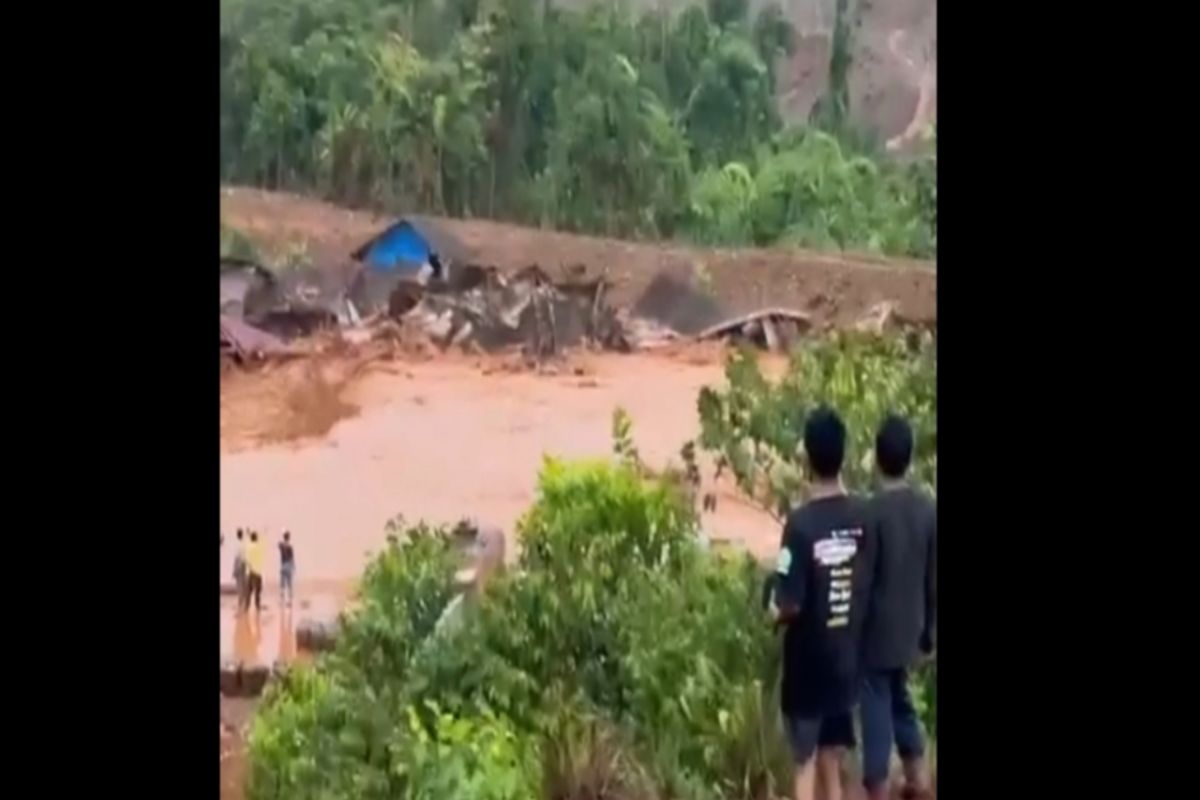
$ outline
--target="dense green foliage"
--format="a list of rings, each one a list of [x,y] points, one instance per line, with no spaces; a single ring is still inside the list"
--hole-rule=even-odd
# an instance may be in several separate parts
[[[741,490],[764,507],[781,515],[805,495],[805,474],[803,466],[803,426],[807,413],[823,403],[837,409],[847,424],[849,438],[843,476],[848,488],[859,491],[869,490],[872,481],[875,433],[885,414],[896,411],[911,421],[917,439],[912,475],[929,489],[936,490],[936,345],[931,336],[917,339],[842,333],[804,343],[792,353],[787,372],[777,383],[763,375],[751,350],[732,354],[726,366],[727,387],[703,389],[698,402],[701,424],[700,445],[718,456],[718,469],[730,469]]]
[[[835,48],[833,93],[818,109],[819,124],[838,138],[809,129],[784,130],[775,106],[776,66],[790,48],[792,32],[776,6],[750,18],[745,0],[711,0],[673,15],[654,10],[637,16],[617,2],[570,10],[529,0],[221,0],[221,168],[224,181],[318,193],[345,204],[508,219],[590,232],[653,237],[682,235],[712,244],[785,243],[932,256],[936,246],[928,183],[937,166],[900,166],[849,145],[843,109],[848,47]]]
[[[436,630],[436,620],[451,591],[455,555],[448,532],[418,528],[404,533],[367,569],[361,609],[350,615],[336,649],[312,669],[299,669],[270,689],[251,736],[252,798],[583,797],[588,786],[621,787],[616,797],[757,798],[786,784],[787,753],[776,718],[777,643],[756,602],[764,574],[750,558],[717,558],[700,548],[691,504],[671,484],[646,479],[628,462],[569,465],[548,460],[540,480],[539,499],[519,524],[522,552],[518,570],[491,586],[481,600],[467,604],[457,625]]]

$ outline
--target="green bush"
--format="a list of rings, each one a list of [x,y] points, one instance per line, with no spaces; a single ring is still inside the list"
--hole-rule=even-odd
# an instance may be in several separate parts
[[[298,665],[281,680],[269,686],[249,735],[251,766],[248,789],[251,798],[304,797],[299,789],[317,785],[332,766],[328,744],[341,717],[332,698],[332,678],[326,672]]]
[[[542,766],[542,797],[548,800],[585,800],[589,798],[612,798],[622,800],[656,800],[655,788],[649,772],[638,759],[626,735],[617,726],[578,701],[563,700],[548,716],[541,735],[543,759]]]
[[[694,511],[672,486],[646,481],[637,469],[625,464],[612,465],[602,462],[569,465],[552,459],[547,461],[539,478],[538,500],[518,524],[523,569],[565,576],[583,568],[607,586],[629,577],[623,570],[654,569],[677,571],[696,545],[696,520]]]
[[[712,795],[724,798],[757,798],[765,789],[786,787],[789,762],[778,719],[779,640],[760,611],[759,600],[764,573],[750,557],[744,555],[727,558],[705,556],[681,578],[682,585],[647,584],[622,619],[625,642],[623,663],[631,684],[628,718],[666,786],[704,786]]]
[[[760,505],[782,516],[805,494],[806,486],[802,456],[804,419],[819,404],[829,404],[842,415],[849,433],[843,477],[850,489],[869,490],[872,481],[874,438],[878,425],[889,411],[902,414],[912,422],[916,439],[913,475],[930,490],[936,490],[936,349],[933,340],[843,333],[808,342],[793,352],[786,375],[776,383],[763,375],[751,350],[731,354],[725,373],[727,387],[702,389],[698,402],[701,424],[700,445],[717,456],[720,469],[730,469],[740,488]]]
[[[937,736],[937,663],[935,658],[924,662],[914,671],[911,682],[911,686],[914,700],[922,724],[931,739],[936,740]]]
[[[403,748],[398,750],[397,770],[404,778],[405,790],[402,800],[528,800],[536,795],[540,780],[538,754],[527,740],[520,738],[509,722],[488,712],[479,717],[455,716],[441,712],[435,704],[426,710],[435,719],[430,728],[411,706],[407,718],[408,728]]]
[[[311,668],[298,668],[268,690],[251,733],[249,747],[252,768],[248,789],[251,798],[393,798],[409,784],[397,768],[398,759],[409,747],[402,733],[409,708],[403,680],[422,642],[427,639],[452,592],[456,555],[449,530],[417,525],[393,540],[367,567],[360,590],[360,610],[345,616],[336,648]]]
[[[405,531],[402,539],[390,538],[387,547],[366,567],[359,591],[360,609],[344,620],[337,654],[347,665],[362,673],[367,682],[376,687],[388,687],[404,675],[417,648],[433,630],[442,612],[454,593],[454,573],[459,563],[458,552],[447,529],[434,529],[422,523]]]
[[[251,797],[472,797],[472,789],[494,781],[498,797],[531,796],[536,782],[544,797],[573,797],[599,781],[615,781],[627,797],[755,798],[786,785],[786,751],[776,719],[778,643],[757,603],[764,573],[749,557],[720,558],[700,548],[692,509],[673,483],[647,478],[629,462],[571,464],[548,460],[540,478],[538,500],[518,525],[523,547],[520,570],[493,583],[479,600],[466,606],[461,626],[430,636],[449,594],[455,555],[446,532],[421,526],[407,531],[372,562],[363,578],[361,608],[348,617],[336,649],[311,669],[300,669],[270,689],[251,738]]]

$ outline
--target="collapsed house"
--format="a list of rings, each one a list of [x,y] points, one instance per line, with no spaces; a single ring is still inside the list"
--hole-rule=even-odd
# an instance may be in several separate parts
[[[239,318],[245,318],[247,307],[257,307],[271,302],[271,298],[277,290],[275,277],[271,272],[258,263],[245,259],[230,257],[222,257],[220,263],[220,313]]]
[[[699,332],[695,337],[700,340],[719,339],[735,343],[747,343],[772,352],[789,351],[804,333],[808,332],[812,326],[811,318],[807,313],[785,308],[767,308],[721,321]]]
[[[398,277],[419,278],[425,273],[434,278],[446,278],[445,271],[455,264],[465,263],[467,259],[466,249],[458,240],[432,221],[421,217],[410,217],[399,220],[363,244],[351,254],[351,258],[368,269],[380,273],[389,273]]]
[[[456,239],[443,231],[435,223],[419,218],[405,218],[391,225],[358,247],[350,256],[358,266],[346,289],[345,297],[354,314],[364,317],[386,314],[395,318],[415,305],[415,296],[420,294],[418,287],[430,281],[445,282],[452,269],[465,262],[466,249]]]
[[[513,273],[471,261],[468,249],[436,222],[419,216],[395,221],[356,248],[347,260],[336,265],[296,268],[277,273],[244,259],[223,258],[221,265],[222,349],[244,361],[247,353],[279,353],[283,343],[327,329],[342,329],[344,340],[351,343],[386,337],[422,348],[458,346],[492,352],[516,347],[540,359],[580,346],[626,351],[654,348],[684,339],[744,342],[774,351],[787,350],[814,327],[810,314],[786,308],[767,308],[736,316],[680,271],[665,269],[653,278],[627,314],[612,307],[607,296],[611,287],[604,275],[591,274],[581,265],[563,269],[556,277],[537,264]],[[892,327],[899,321],[894,308],[880,306],[859,324],[870,329]],[[229,327],[227,320],[236,321],[241,327]]]
[[[345,300],[344,279],[333,270],[306,267],[289,269],[279,274],[274,273],[257,263],[243,259],[222,258],[220,277],[220,311],[222,315],[239,321],[242,325],[287,341],[343,324],[352,324],[357,321]]]
[[[518,346],[541,358],[584,343],[621,348],[624,342],[614,311],[605,303],[606,282],[600,277],[589,278],[577,270],[557,282],[538,266],[531,266],[513,275],[469,262],[465,246],[434,223],[422,218],[406,218],[392,225],[356,249],[351,256],[360,265],[346,293],[347,302],[362,319],[388,318],[413,324],[439,346],[468,345],[491,351]]]
[[[606,300],[608,284],[602,277],[555,280],[535,265],[508,277],[497,269],[469,265],[459,271],[457,280],[433,281],[416,289],[411,286],[392,293],[392,317],[416,322],[438,346],[471,345],[490,352],[517,347],[538,358],[553,356],[566,348],[588,345],[620,350],[630,349],[620,319]]]
[[[273,333],[287,340],[310,335],[319,331],[357,323],[357,317],[346,301],[344,271],[330,268],[300,267],[284,271],[277,277],[277,291],[270,304],[258,309],[248,317],[256,326]]]
[[[243,365],[262,360],[270,356],[284,355],[289,352],[284,342],[275,336],[252,326],[233,316],[220,314],[220,352],[222,358]]]

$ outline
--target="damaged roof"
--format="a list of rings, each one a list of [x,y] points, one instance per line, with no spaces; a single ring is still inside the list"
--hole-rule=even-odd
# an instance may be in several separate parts
[[[239,358],[244,360],[253,357],[286,352],[287,349],[282,340],[269,333],[258,329],[230,315],[220,314],[220,330],[222,351],[227,349]]]
[[[412,271],[427,263],[431,255],[436,255],[441,262],[461,262],[467,259],[467,251],[460,241],[433,221],[422,217],[407,217],[394,223],[357,248],[351,255],[353,259],[377,270],[390,271]]]
[[[275,277],[271,272],[255,262],[242,259],[221,257],[220,270],[220,306],[222,313],[228,313],[235,316],[244,316],[247,306],[269,302],[277,289]]]

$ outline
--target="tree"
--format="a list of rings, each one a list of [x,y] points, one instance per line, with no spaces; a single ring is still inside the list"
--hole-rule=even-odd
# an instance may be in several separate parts
[[[390,210],[493,217],[623,236],[668,236],[681,231],[702,241],[732,244],[789,242],[923,255],[936,254],[936,160],[901,170],[856,145],[837,114],[817,117],[838,139],[839,155],[830,155],[804,131],[784,131],[775,106],[774,65],[790,46],[792,33],[777,6],[768,6],[749,22],[746,0],[712,0],[687,7],[675,18],[661,9],[634,17],[620,4],[595,3],[579,10],[525,0],[222,0],[219,60],[221,72],[220,144],[222,180],[320,194],[335,202]],[[839,36],[830,72],[844,76],[848,47],[848,9],[840,7]]]

